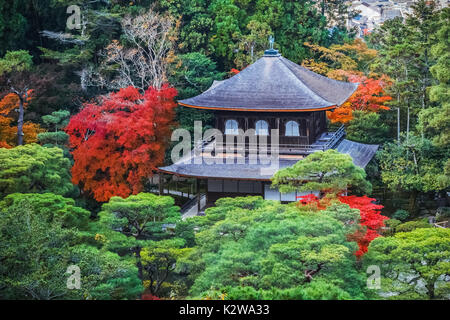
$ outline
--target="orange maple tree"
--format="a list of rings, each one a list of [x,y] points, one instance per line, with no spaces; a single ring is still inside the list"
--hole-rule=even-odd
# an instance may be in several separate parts
[[[9,93],[0,100],[0,147],[9,148],[16,146],[17,142],[17,125],[13,125],[15,121],[14,117],[16,116],[15,112],[19,107],[19,99],[17,95],[13,93]],[[37,135],[45,130],[35,123],[29,121],[24,123],[23,127],[24,139],[24,143],[30,143],[37,142]],[[28,90],[28,100],[24,104],[24,108],[27,107],[31,99],[32,90]]]
[[[368,112],[378,112],[381,110],[389,110],[389,107],[383,105],[393,98],[385,93],[385,88],[389,81],[385,76],[378,79],[369,78],[361,74],[348,72],[341,70],[336,70],[333,78],[340,78],[340,80],[347,80],[354,83],[359,83],[359,86],[352,96],[344,103],[333,111],[327,111],[327,115],[332,123],[347,123],[353,119],[353,111],[358,110]]]
[[[92,194],[97,201],[107,201],[113,196],[127,197],[131,194],[136,194],[142,191],[144,180],[152,175],[157,166],[163,163],[166,148],[173,123],[175,103],[174,98],[177,94],[177,90],[165,84],[161,89],[149,88],[143,95],[135,87],[129,87],[103,97],[99,103],[87,103],[79,113],[71,118],[66,130],[70,137],[69,141],[74,160],[72,171],[72,178],[73,182]]]

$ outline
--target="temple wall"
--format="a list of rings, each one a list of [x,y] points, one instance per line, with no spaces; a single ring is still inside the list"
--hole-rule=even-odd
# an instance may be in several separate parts
[[[261,181],[241,180],[210,179],[209,179],[207,180],[207,207],[212,206],[217,199],[224,197],[239,197],[253,195],[261,196],[267,200],[273,200],[285,202],[290,202],[297,201],[300,196],[311,194],[319,195],[318,191],[303,192],[281,193],[276,189],[271,188],[270,183]]]
[[[269,133],[271,129],[278,129],[279,131],[280,144],[292,144],[305,145],[314,143],[318,136],[327,130],[325,111],[305,112],[298,112],[294,113],[288,112],[280,112],[276,113],[268,112],[263,113],[247,112],[243,111],[239,112],[225,111],[215,111],[216,122],[215,127],[222,132],[225,132],[225,121],[232,119],[237,121],[240,129],[245,130],[254,129],[257,120],[265,120],[269,125]],[[294,137],[285,136],[285,126],[288,121],[296,121],[299,125],[300,136]]]

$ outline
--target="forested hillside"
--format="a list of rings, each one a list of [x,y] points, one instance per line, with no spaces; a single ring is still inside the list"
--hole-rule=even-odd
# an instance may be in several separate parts
[[[346,1],[274,0],[12,0],[0,2],[0,299],[399,299],[450,299],[450,94],[450,9],[438,9],[433,1],[417,0],[410,15],[389,20],[361,38],[356,30],[347,28],[347,21],[357,15]],[[252,197],[222,198],[202,216],[182,219],[181,207],[187,203],[194,186],[173,180],[167,181],[179,194],[157,195],[154,179],[160,166],[171,164],[172,132],[179,127],[193,132],[195,120],[202,121],[204,130],[214,126],[213,112],[178,106],[177,100],[193,97],[209,89],[214,80],[223,80],[234,76],[259,59],[269,47],[269,35],[274,37],[274,47],[286,58],[327,78],[358,83],[357,89],[346,102],[326,114],[329,128],[345,127],[348,140],[379,146],[376,155],[364,170],[354,165],[350,157],[331,150],[311,154],[291,167],[279,170],[270,183],[284,192],[318,190],[318,196],[309,195],[289,204]],[[381,269],[380,288],[367,286],[368,269],[375,265]],[[68,266],[79,268],[81,285],[68,286]]]

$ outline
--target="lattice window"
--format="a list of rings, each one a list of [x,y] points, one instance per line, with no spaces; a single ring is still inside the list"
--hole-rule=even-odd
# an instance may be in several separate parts
[[[288,121],[285,126],[285,136],[300,136],[299,130],[299,126],[297,122],[295,121]]]
[[[268,135],[268,125],[267,121],[262,120],[258,120],[255,125],[256,135]]]

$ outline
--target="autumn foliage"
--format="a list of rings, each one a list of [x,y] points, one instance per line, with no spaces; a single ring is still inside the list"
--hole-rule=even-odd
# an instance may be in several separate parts
[[[160,298],[156,296],[149,293],[144,293],[146,294],[142,294],[141,299],[142,300],[161,300]]]
[[[368,112],[378,112],[381,110],[389,110],[389,107],[385,106],[385,102],[392,100],[392,97],[386,94],[384,89],[389,81],[383,77],[378,79],[369,78],[363,75],[344,71],[336,72],[339,70],[336,70],[335,78],[340,78],[344,77],[347,80],[354,83],[360,83],[354,94],[344,103],[333,111],[328,111],[327,114],[332,123],[347,123],[353,119],[352,112],[358,110]]]
[[[353,196],[339,196],[338,200],[342,203],[348,204],[350,208],[357,209],[360,211],[360,228],[354,233],[348,236],[349,239],[358,243],[359,250],[354,253],[359,258],[367,252],[370,242],[381,235],[379,233],[380,228],[384,227],[384,221],[389,218],[381,214],[382,205],[378,205],[373,202],[377,199],[361,196],[361,197],[352,195]],[[320,199],[313,194],[304,196],[300,197],[299,198],[298,206],[307,206],[311,209],[316,210],[325,210],[331,203],[333,199],[325,197]]]
[[[365,196],[360,197],[352,195],[353,196],[343,196],[339,197],[339,201],[349,205],[351,208],[360,210],[360,225],[364,227],[359,230],[353,235],[351,237],[358,243],[359,249],[355,254],[358,258],[366,253],[369,245],[372,240],[381,235],[377,232],[384,226],[384,221],[388,219],[388,217],[381,215],[382,205],[378,205],[373,203],[376,199]]]
[[[178,94],[175,89],[165,85],[160,89],[149,88],[143,95],[135,88],[129,87],[103,97],[99,103],[87,103],[79,113],[71,118],[66,130],[70,137],[69,141],[74,160],[72,171],[73,183],[80,185],[82,189],[91,193],[97,201],[107,201],[113,196],[127,197],[131,194],[136,194],[143,190],[144,179],[150,177],[157,166],[163,163],[165,151],[174,117],[174,109],[176,105],[173,98]]]
[[[329,204],[329,202],[327,198],[323,198],[321,199],[316,196],[317,195],[312,194],[308,194],[308,195],[301,196],[297,196],[299,206],[307,206],[311,209],[315,211],[320,210],[324,210]]]
[[[9,148],[16,146],[17,142],[17,125],[14,123],[18,114],[15,110],[19,108],[19,99],[17,95],[13,93],[9,93],[0,100],[0,147]],[[32,143],[37,142],[37,134],[45,131],[39,125],[28,121],[24,123],[23,127],[24,137],[24,143]],[[29,98],[24,104],[24,108],[26,108],[32,98]],[[28,91],[29,97],[32,93],[32,89]]]

